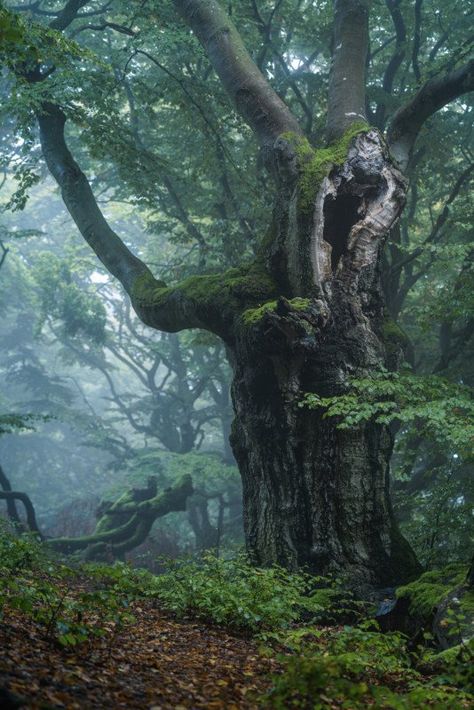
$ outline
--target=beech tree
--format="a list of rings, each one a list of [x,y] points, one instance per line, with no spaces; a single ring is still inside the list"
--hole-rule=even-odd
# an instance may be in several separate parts
[[[361,377],[380,368],[396,369],[402,360],[403,337],[390,320],[381,281],[384,243],[393,235],[404,205],[417,138],[425,123],[440,109],[474,88],[474,62],[461,53],[423,81],[419,66],[421,2],[417,2],[412,55],[409,67],[419,86],[390,113],[390,100],[380,100],[374,112],[368,106],[366,73],[369,51],[369,19],[373,8],[369,0],[333,0],[332,59],[325,92],[326,126],[316,136],[310,110],[288,72],[289,57],[276,55],[308,120],[303,121],[275,89],[250,54],[230,16],[216,0],[172,0],[176,12],[198,40],[231,103],[258,140],[260,158],[272,180],[274,199],[273,217],[253,259],[220,273],[202,273],[170,285],[134,254],[104,218],[88,180],[68,146],[65,134],[68,112],[50,96],[37,101],[36,116],[44,159],[80,232],[109,272],[121,282],[142,322],[165,333],[197,328],[212,332],[224,341],[233,370],[232,393],[235,415],[230,441],[243,481],[245,535],[249,552],[257,564],[279,563],[290,568],[304,566],[318,574],[341,570],[360,586],[384,585],[412,577],[419,570],[416,558],[398,530],[389,499],[389,464],[394,440],[388,426],[371,421],[343,430],[321,410],[301,406],[307,393],[326,398],[345,393],[350,377]],[[399,0],[385,0],[396,33],[389,41],[395,47],[381,80],[386,97],[390,94],[396,74],[406,56],[406,32]],[[10,66],[18,77],[34,90],[54,73],[54,62],[30,55]],[[68,0],[62,8],[51,12],[50,30],[61,32],[86,13],[87,0]],[[266,23],[252,2],[263,35],[268,35],[264,51],[272,50],[270,25],[280,3],[275,2]],[[296,12],[315,13],[327,10],[327,3],[299,3]],[[133,29],[115,24],[117,31],[133,33]]]

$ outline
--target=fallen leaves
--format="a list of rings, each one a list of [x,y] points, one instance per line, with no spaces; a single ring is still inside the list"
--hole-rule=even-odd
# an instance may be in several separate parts
[[[133,608],[134,622],[124,626],[114,637],[95,638],[86,644],[66,650],[46,639],[43,627],[18,610],[5,613],[0,629],[0,687],[9,693],[11,701],[1,707],[41,708],[137,708],[151,710],[188,710],[192,708],[205,708],[209,710],[237,710],[257,707],[256,697],[269,688],[271,674],[278,670],[277,661],[260,656],[255,642],[191,620],[179,622],[160,610],[142,602]]]

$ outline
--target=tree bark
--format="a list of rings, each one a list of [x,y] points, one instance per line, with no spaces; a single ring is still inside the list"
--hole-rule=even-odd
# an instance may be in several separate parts
[[[273,223],[256,261],[220,274],[193,276],[169,288],[126,248],[101,215],[86,179],[68,151],[64,138],[64,115],[58,106],[46,103],[38,116],[44,156],[62,191],[64,201],[82,233],[103,263],[124,285],[140,318],[151,327],[170,332],[201,327],[223,338],[234,362],[233,398],[236,414],[231,441],[243,478],[246,534],[249,550],[259,563],[279,562],[291,568],[304,565],[321,574],[333,570],[347,573],[360,587],[391,583],[412,577],[419,565],[394,524],[388,494],[388,463],[393,443],[387,428],[370,423],[347,431],[338,430],[336,421],[324,418],[323,412],[298,407],[305,392],[331,397],[347,390],[349,376],[364,376],[381,366],[396,367],[400,350],[395,329],[386,323],[380,279],[381,249],[404,204],[406,181],[393,165],[379,133],[353,125],[365,120],[365,78],[369,2],[365,0],[335,0],[335,41],[328,99],[328,137],[339,142],[315,152],[289,110],[253,63],[234,25],[216,0],[174,0],[175,6],[200,41],[234,106],[257,136],[276,178],[277,190]],[[473,87],[474,73],[472,59],[463,66],[429,79],[392,118],[387,141],[400,168],[405,169],[419,131],[434,112]],[[397,31],[397,49],[385,78],[390,86],[405,52],[398,2],[388,3]],[[81,3],[70,0],[70,8]]]
[[[310,392],[326,398],[346,392],[349,376],[363,376],[380,367],[396,367],[401,347],[391,337],[387,344],[387,324],[380,278],[380,252],[383,242],[403,206],[406,184],[404,178],[391,164],[385,147],[375,130],[360,134],[353,142],[345,162],[325,176],[308,212],[307,195],[301,195],[301,178],[276,211],[273,229],[279,249],[297,249],[306,270],[280,272],[292,298],[282,298],[245,312],[233,348],[233,398],[236,415],[231,442],[243,478],[244,522],[248,550],[258,564],[278,563],[293,569],[304,567],[317,574],[344,573],[359,590],[396,583],[412,577],[420,570],[413,553],[397,529],[389,499],[389,464],[393,440],[387,427],[371,423],[348,430],[337,429],[337,420],[324,417],[324,412],[301,407],[303,396]],[[275,264],[275,251],[269,249],[265,258]]]
[[[366,67],[368,47],[368,29],[369,3],[365,0],[334,0],[334,21],[333,52],[328,95],[327,134],[328,141],[332,141],[341,137],[348,128],[354,123],[366,120]]]

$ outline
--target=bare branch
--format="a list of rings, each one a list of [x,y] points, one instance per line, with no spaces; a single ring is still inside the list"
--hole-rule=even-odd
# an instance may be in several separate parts
[[[269,84],[251,58],[245,47],[239,34],[229,17],[222,9],[216,0],[174,0],[174,5],[191,28],[205,49],[214,68],[235,105],[237,110],[254,131],[262,144],[271,145],[280,134],[287,131],[302,133],[297,120]]]
[[[0,493],[0,499],[6,500],[7,504],[18,500],[22,502],[25,508],[28,526],[31,531],[36,533],[42,540],[43,537],[37,523],[35,511],[34,507],[29,497],[26,493],[15,491],[8,491],[2,490]]]
[[[421,43],[422,6],[424,0],[415,0],[415,21],[412,56],[412,65],[415,76],[418,82],[421,80],[421,73],[419,63],[419,55]]]
[[[7,512],[9,517],[16,525],[21,527],[21,520],[16,507],[15,499],[14,497],[8,498],[7,496],[6,500],[7,506]],[[0,464],[0,486],[1,490],[7,493],[13,491],[9,480],[3,470],[2,466]]]
[[[49,23],[49,28],[61,31],[67,28],[78,16],[78,11],[91,0],[68,0],[68,1],[62,10],[57,14],[56,18]]]
[[[392,93],[395,78],[405,56],[406,50],[406,29],[404,19],[400,9],[401,0],[385,0],[390,13],[396,34],[396,46],[384,73],[382,85],[383,90],[388,94]],[[383,130],[386,118],[386,107],[383,102],[379,102],[375,114],[375,125]]]
[[[119,24],[112,22],[107,21],[100,24],[95,25],[91,24],[87,24],[80,27],[73,31],[70,36],[73,38],[77,36],[80,33],[86,30],[100,31],[104,31],[106,29],[111,29],[117,32],[130,36],[134,37],[137,33],[129,28]]]
[[[9,248],[4,245],[3,241],[0,240],[0,249],[2,253],[1,252],[0,261],[0,268],[2,267],[5,261],[7,255],[9,251]]]
[[[388,142],[393,154],[403,168],[407,167],[417,137],[423,125],[427,119],[444,106],[460,96],[474,89],[474,59],[472,59],[462,66],[442,76],[435,77],[426,82],[415,95],[415,96],[396,112],[388,131]]]
[[[441,237],[441,231],[448,219],[450,214],[450,206],[458,196],[462,189],[469,181],[474,171],[474,163],[469,165],[458,177],[455,182],[442,209],[437,218],[433,223],[431,231],[420,246],[393,265],[391,269],[392,276],[397,275],[422,254],[426,246],[438,243]],[[396,312],[399,313],[409,292],[418,281],[422,277],[427,273],[436,259],[436,254],[432,254],[427,264],[417,271],[406,273],[405,279],[395,299]]]

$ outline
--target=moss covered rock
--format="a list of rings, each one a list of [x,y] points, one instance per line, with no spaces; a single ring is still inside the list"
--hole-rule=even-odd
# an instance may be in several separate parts
[[[398,589],[397,596],[399,600],[406,600],[408,604],[408,612],[417,623],[419,627],[430,628],[439,646],[445,649],[467,642],[474,637],[474,590],[466,582],[467,567],[463,565],[453,564],[440,569],[426,572],[415,581]]]

